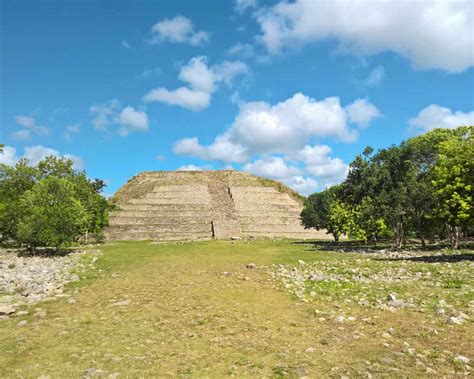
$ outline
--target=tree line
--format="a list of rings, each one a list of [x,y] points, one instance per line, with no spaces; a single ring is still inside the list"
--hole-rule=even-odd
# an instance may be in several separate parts
[[[7,242],[25,246],[33,249],[37,247],[63,247],[73,244],[82,238],[87,240],[90,235],[99,235],[108,222],[109,205],[106,199],[100,194],[105,185],[104,181],[97,179],[92,180],[87,177],[85,171],[78,171],[73,168],[73,162],[69,159],[50,156],[33,166],[25,159],[20,160],[15,166],[0,165],[0,242]],[[0,154],[2,149],[0,144]]]
[[[459,248],[460,236],[474,234],[474,126],[464,126],[454,129],[436,129],[393,146],[375,151],[369,146],[351,162],[347,177],[344,182],[308,197],[301,215],[303,225],[307,228],[325,229],[334,236],[336,242],[343,235],[370,243],[376,243],[379,239],[393,238],[397,248],[401,248],[407,238],[419,238],[424,247],[426,241],[447,238],[455,249]]]

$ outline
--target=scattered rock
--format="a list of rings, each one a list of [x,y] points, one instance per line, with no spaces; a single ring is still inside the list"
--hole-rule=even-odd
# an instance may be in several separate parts
[[[20,321],[17,325],[17,327],[22,327],[28,324],[28,321],[27,320],[24,320]]]
[[[464,321],[462,318],[458,317],[451,316],[448,320],[448,323],[454,325],[462,325]]]
[[[251,269],[256,269],[257,267],[255,263],[248,263],[246,266],[246,268]]]
[[[23,311],[18,311],[16,314],[17,317],[20,317],[28,315],[29,313],[28,311],[22,310]]]
[[[315,353],[316,351],[316,349],[312,347],[310,347],[306,349],[305,352],[306,353]]]
[[[340,316],[336,317],[334,321],[337,323],[344,323],[345,319],[345,317],[343,316]]]
[[[7,304],[0,304],[0,315],[6,316],[11,314],[15,313],[15,309],[16,310],[14,306]]]
[[[469,364],[470,360],[470,359],[462,355],[458,354],[454,357],[454,360],[461,363],[466,365]]]
[[[305,261],[301,260],[298,260],[298,262],[300,266],[304,266],[306,264]]]
[[[387,300],[390,301],[395,301],[396,299],[396,298],[395,294],[391,293],[387,295]]]
[[[79,282],[80,280],[79,276],[76,274],[72,274],[74,275],[71,275],[70,281],[73,282]]]

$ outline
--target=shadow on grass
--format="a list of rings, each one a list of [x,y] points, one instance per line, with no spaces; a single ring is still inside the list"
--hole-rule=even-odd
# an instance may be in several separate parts
[[[459,254],[445,254],[433,256],[428,255],[428,256],[407,257],[393,258],[374,258],[374,260],[383,261],[407,261],[429,263],[454,263],[464,261],[474,261],[474,253],[463,253]]]
[[[451,249],[449,243],[443,241],[429,244],[424,246],[418,241],[409,239],[401,249],[394,248],[392,240],[386,240],[378,241],[377,245],[367,244],[363,241],[357,240],[343,241],[337,242],[325,240],[307,240],[305,241],[296,241],[292,244],[303,245],[310,245],[312,250],[318,251],[347,252],[361,252],[366,253],[375,252],[373,253],[382,252],[439,252]],[[460,250],[474,250],[474,241],[470,240],[466,240],[461,243]]]

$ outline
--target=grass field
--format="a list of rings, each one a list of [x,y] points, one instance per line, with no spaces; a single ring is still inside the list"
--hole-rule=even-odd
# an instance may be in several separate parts
[[[119,377],[181,376],[186,377],[344,377],[373,377],[469,376],[474,355],[474,253],[467,251],[432,256],[427,253],[417,253],[417,257],[325,251],[323,246],[289,241],[212,241],[186,244],[117,243],[100,246],[102,254],[94,269],[79,273],[82,281],[70,284],[66,292],[73,297],[46,302],[30,307],[29,314],[0,322],[0,377],[46,377],[57,378],[90,376]],[[248,263],[254,263],[257,268],[246,268]]]

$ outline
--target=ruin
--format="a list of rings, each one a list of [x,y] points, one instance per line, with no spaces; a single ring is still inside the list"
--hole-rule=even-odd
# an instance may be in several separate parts
[[[285,185],[275,181],[232,170],[223,171],[194,171],[144,172],[130,179],[112,198],[117,207],[110,215],[110,225],[105,232],[107,240],[154,240],[167,241],[178,240],[265,238],[288,238],[307,239],[314,238],[325,239],[329,236],[323,231],[307,230],[301,225],[300,216],[303,205],[303,198]]]

